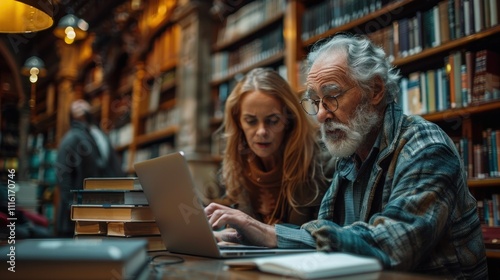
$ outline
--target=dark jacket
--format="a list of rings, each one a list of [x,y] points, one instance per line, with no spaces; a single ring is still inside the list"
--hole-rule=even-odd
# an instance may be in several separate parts
[[[64,136],[59,146],[57,160],[55,166],[57,174],[57,179],[60,190],[60,196],[57,214],[57,229],[58,235],[65,236],[72,236],[74,232],[74,224],[70,219],[70,206],[72,202],[72,194],[69,190],[76,189],[82,189],[84,178],[91,177],[106,177],[123,176],[120,163],[116,153],[111,152],[107,162],[103,161],[94,138],[92,138],[86,123],[78,121],[72,121],[70,130]],[[108,140],[108,142],[112,151],[111,143]]]

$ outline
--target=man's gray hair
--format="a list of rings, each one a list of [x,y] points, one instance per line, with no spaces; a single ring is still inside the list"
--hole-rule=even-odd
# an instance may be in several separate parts
[[[317,42],[312,48],[307,57],[306,66],[306,73],[309,73],[312,66],[317,60],[336,52],[340,51],[346,53],[348,67],[351,72],[347,74],[362,88],[367,92],[370,90],[371,81],[377,76],[381,78],[385,85],[386,93],[386,103],[394,102],[399,92],[399,80],[400,78],[399,71],[389,62],[386,54],[382,48],[375,45],[366,36],[357,35],[339,34],[327,39]]]

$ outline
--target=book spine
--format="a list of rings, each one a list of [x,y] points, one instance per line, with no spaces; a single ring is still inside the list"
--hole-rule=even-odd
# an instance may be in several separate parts
[[[496,163],[497,170],[497,175],[495,175],[500,177],[500,130],[495,130],[496,145],[496,154],[497,164]]]

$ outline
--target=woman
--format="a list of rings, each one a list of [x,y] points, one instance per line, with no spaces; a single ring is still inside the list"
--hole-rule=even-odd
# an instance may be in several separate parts
[[[222,203],[239,209],[262,222],[269,224],[284,223],[300,225],[315,218],[322,197],[327,186],[327,181],[324,177],[320,157],[320,147],[317,141],[317,130],[310,119],[301,108],[298,97],[292,90],[289,85],[278,73],[271,69],[258,68],[249,72],[236,86],[226,101],[223,126],[226,143],[221,172],[221,184],[225,186],[226,194]]]

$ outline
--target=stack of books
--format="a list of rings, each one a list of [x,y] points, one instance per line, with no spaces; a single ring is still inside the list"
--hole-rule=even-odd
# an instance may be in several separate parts
[[[114,177],[110,178],[85,178],[82,190],[73,190],[73,202],[71,208],[71,218],[75,223],[75,228],[74,235],[75,239],[146,239],[148,242],[148,250],[153,251],[166,250],[166,247],[161,238],[160,232],[139,181],[137,177]]]

